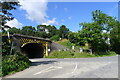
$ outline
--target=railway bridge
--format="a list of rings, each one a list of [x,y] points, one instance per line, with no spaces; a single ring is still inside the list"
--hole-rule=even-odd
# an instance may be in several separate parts
[[[42,58],[44,56],[48,56],[50,52],[51,48],[51,43],[53,42],[48,39],[41,38],[37,37],[30,36],[17,34],[12,34],[14,35],[10,36],[10,40],[12,44],[12,46],[15,46],[28,56],[30,58]]]

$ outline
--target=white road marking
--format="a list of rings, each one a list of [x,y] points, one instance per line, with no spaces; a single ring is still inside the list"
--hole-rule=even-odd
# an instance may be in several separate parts
[[[78,70],[78,72],[75,72],[81,74],[84,72],[85,74],[85,72],[89,72],[100,68],[110,64],[112,63],[110,62],[106,63],[104,63],[100,64],[102,63],[96,64],[95,64],[88,66],[83,67]]]
[[[52,66],[48,68],[41,71],[34,74],[32,75],[37,75],[42,73],[47,72],[54,70],[56,70],[61,68],[63,67],[60,67]]]
[[[105,66],[111,64],[111,62],[106,62],[108,63],[104,62],[102,63],[98,62],[97,63],[93,63],[89,64],[89,65],[88,67],[87,63],[82,63],[82,65],[85,64],[87,64],[82,67],[78,68],[78,64],[77,63],[72,73],[68,73],[62,74],[51,78],[64,78],[62,77],[67,78],[69,78],[74,75],[80,75],[84,73],[86,73],[91,71],[95,71],[95,70]],[[76,70],[77,68],[77,72]],[[73,73],[74,73],[74,74],[73,75]],[[87,78],[87,77],[86,76],[86,78]],[[93,78],[94,78],[94,77],[93,76]]]
[[[72,73],[74,73],[77,68],[77,62],[75,66],[75,67]]]

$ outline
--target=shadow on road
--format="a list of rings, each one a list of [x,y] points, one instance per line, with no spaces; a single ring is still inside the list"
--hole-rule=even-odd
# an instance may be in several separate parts
[[[41,61],[39,62],[33,62],[32,61],[31,66],[37,66],[43,64],[51,64],[56,62],[58,61]]]

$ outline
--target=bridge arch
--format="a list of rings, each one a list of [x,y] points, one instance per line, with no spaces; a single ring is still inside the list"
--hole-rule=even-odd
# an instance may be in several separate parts
[[[44,47],[41,43],[33,42],[28,42],[23,44],[22,44],[21,48],[22,52],[23,52],[30,58],[43,58],[44,54]]]

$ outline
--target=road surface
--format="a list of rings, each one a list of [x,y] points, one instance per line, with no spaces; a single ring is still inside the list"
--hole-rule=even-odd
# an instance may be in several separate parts
[[[12,75],[7,76],[4,78],[118,78],[118,56],[113,56],[111,57],[106,57],[90,58],[73,58],[57,59],[47,59],[43,58],[39,59],[29,59],[33,62],[31,66],[31,67],[23,71],[16,73]]]

